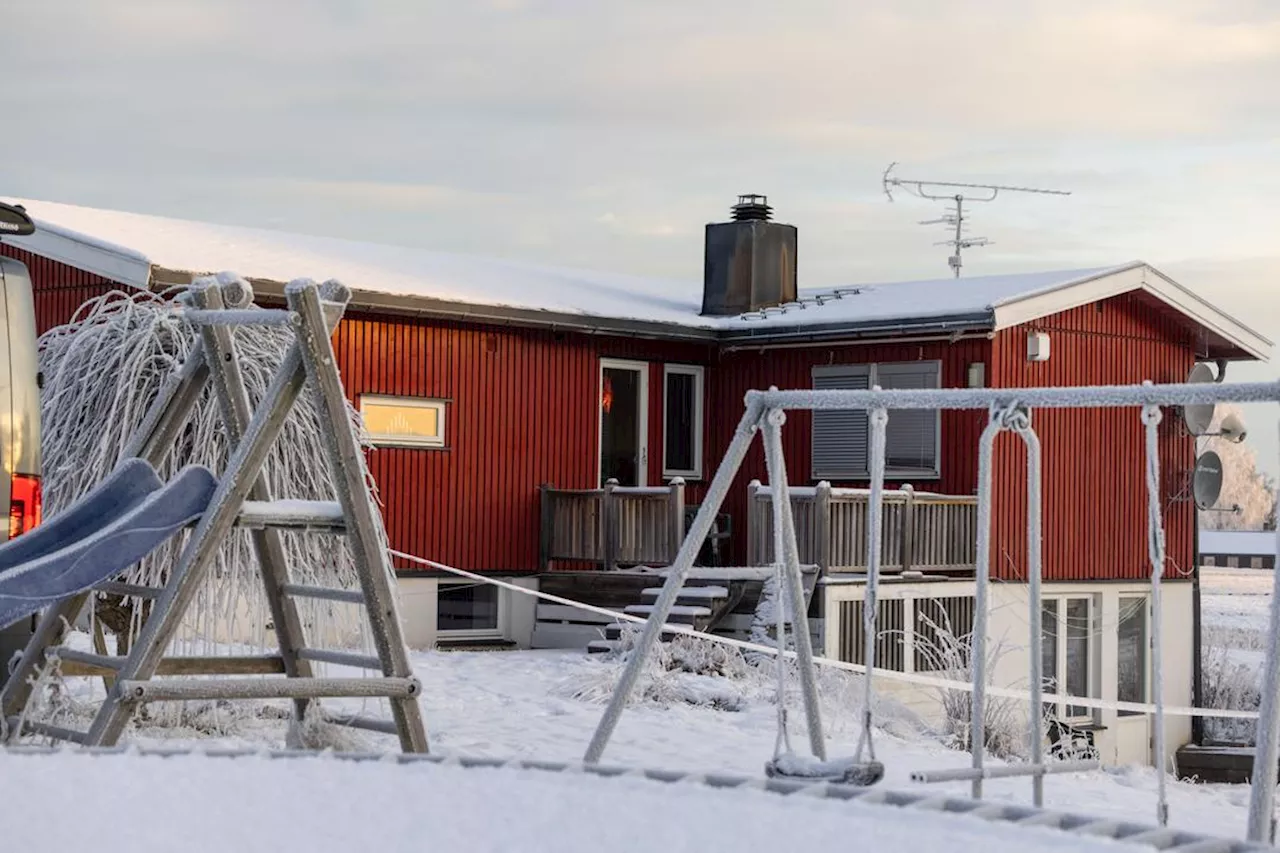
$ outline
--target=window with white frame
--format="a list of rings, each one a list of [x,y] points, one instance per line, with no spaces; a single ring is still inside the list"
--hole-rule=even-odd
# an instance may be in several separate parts
[[[704,402],[704,370],[701,366],[668,364],[664,368],[664,394],[663,398],[664,430],[663,475],[668,477],[702,478]]]
[[[814,411],[812,418],[811,474],[814,479],[838,480],[863,479],[869,476],[869,422],[866,410]],[[890,410],[886,431],[885,464],[887,477],[935,478],[939,476],[940,414],[938,410]],[[940,387],[941,362],[928,361],[815,366],[812,371],[813,387],[818,390],[833,389],[865,390],[877,385],[884,389],[924,389]]]
[[[1147,666],[1148,652],[1147,597],[1121,597],[1119,601],[1117,675],[1117,699],[1122,702],[1147,703]],[[1132,711],[1119,711],[1118,716],[1128,716],[1143,713]]]
[[[501,635],[501,590],[492,584],[467,581],[440,581],[437,591],[437,633],[448,637],[496,637]]]
[[[1044,597],[1042,604],[1042,672],[1045,692],[1090,698],[1094,695],[1095,667],[1094,659],[1095,641],[1095,603],[1092,596],[1064,596]],[[1064,704],[1048,706],[1061,721],[1092,720],[1093,713],[1089,708]]]
[[[445,423],[446,405],[444,400],[428,398],[360,395],[360,411],[367,436],[377,446],[429,447],[445,447]]]

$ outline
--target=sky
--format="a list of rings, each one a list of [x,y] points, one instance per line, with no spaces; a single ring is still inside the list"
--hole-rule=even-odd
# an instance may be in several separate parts
[[[0,188],[7,195],[632,273],[701,279],[703,225],[724,219],[739,193],[766,193],[778,219],[797,225],[802,287],[948,275],[941,226],[921,226],[943,207],[900,192],[886,199],[880,176],[892,161],[901,177],[1061,188],[1071,196],[1007,194],[973,208],[971,233],[993,243],[966,252],[966,274],[1089,266],[1144,259],[1277,342],[1280,334],[1280,6],[1271,0],[983,0],[981,4],[927,0],[632,0],[272,0],[48,0],[11,4],[0,28],[0,111],[6,136]],[[1275,411],[1252,407],[1251,437],[1267,470],[1280,473]],[[1232,379],[1277,377],[1273,364],[1234,368]]]

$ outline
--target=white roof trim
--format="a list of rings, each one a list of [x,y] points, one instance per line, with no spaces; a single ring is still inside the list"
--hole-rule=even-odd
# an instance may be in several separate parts
[[[150,282],[151,262],[142,254],[103,242],[90,239],[78,233],[37,220],[38,227],[34,233],[20,238],[10,238],[10,244],[43,257],[140,289],[146,289]]]
[[[1269,361],[1273,342],[1208,303],[1195,294],[1145,263],[1135,262],[1129,265],[1085,279],[1066,283],[1055,288],[1009,298],[993,305],[994,325],[996,331],[1032,322],[1041,318],[1137,290],[1142,290],[1263,362]]]

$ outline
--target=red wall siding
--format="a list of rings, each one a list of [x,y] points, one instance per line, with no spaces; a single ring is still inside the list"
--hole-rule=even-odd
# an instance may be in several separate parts
[[[536,569],[539,543],[538,487],[545,482],[563,488],[596,487],[600,357],[654,361],[650,371],[650,484],[661,482],[661,362],[707,363],[709,347],[527,330],[351,315],[341,323],[334,341],[345,386],[353,402],[362,393],[446,398],[446,448],[439,450],[380,448],[371,453],[371,468],[379,488],[390,538],[394,548],[468,569]]]
[[[538,563],[538,486],[544,482],[571,489],[596,486],[599,358],[649,360],[649,484],[662,483],[662,362],[705,364],[704,481],[689,483],[688,501],[698,502],[743,412],[743,395],[753,387],[811,388],[811,368],[817,364],[942,359],[944,387],[964,387],[968,363],[985,362],[992,387],[1181,381],[1195,359],[1193,346],[1176,322],[1128,294],[1031,323],[1052,336],[1052,358],[1044,364],[1025,361],[1025,327],[1003,331],[993,341],[721,352],[709,346],[357,315],[344,319],[335,340],[345,384],[353,400],[363,393],[444,397],[448,401],[445,450],[380,449],[370,455],[393,547],[466,568],[535,570]],[[1137,578],[1147,576],[1143,437],[1136,410],[1057,410],[1033,414],[1045,451],[1046,579]],[[997,446],[993,573],[1002,578],[1022,577],[1025,569],[1025,454],[1015,437],[1004,435]],[[84,301],[125,286],[0,243],[0,253],[24,261],[32,273],[39,331],[67,321]],[[1168,411],[1160,434],[1170,576],[1190,569],[1194,512],[1189,501],[1171,502],[1194,458],[1194,442],[1181,433],[1176,412]],[[944,412],[940,479],[914,482],[917,487],[970,495],[976,485],[976,449],[985,413]],[[737,529],[732,558],[744,559],[746,483],[753,478],[766,479],[762,452],[757,442],[735,481],[725,507]],[[784,433],[790,480],[809,485],[809,414],[791,411]]]
[[[769,387],[811,389],[813,366],[895,361],[942,360],[942,387],[966,387],[968,364],[989,361],[990,341],[970,338],[953,343],[940,342],[869,346],[818,347],[725,353],[709,386],[708,419],[712,437],[707,449],[708,479],[722,456],[744,411],[744,395],[749,390]],[[971,495],[976,482],[977,442],[982,426],[981,413],[962,411],[944,411],[941,420],[940,479],[911,481],[916,488]],[[735,532],[733,560],[745,560],[746,489],[750,479],[768,482],[763,453],[759,440],[753,446],[731,490],[724,510],[730,513]],[[783,437],[789,483],[812,485],[810,449],[811,413],[797,410],[788,412]],[[838,486],[866,486],[866,481],[832,483]],[[891,481],[890,487],[902,485]]]
[[[76,310],[86,301],[114,290],[131,291],[130,287],[101,277],[83,270],[41,257],[7,244],[0,243],[0,254],[26,263],[32,279],[38,333],[42,334],[50,328],[68,322]]]
[[[1041,410],[1033,413],[1033,423],[1042,443],[1044,488],[1044,577],[1052,580],[1135,579],[1150,577],[1146,532],[1145,437],[1137,408]],[[1128,294],[1000,332],[994,343],[993,387],[1030,387],[1182,381],[1195,360],[1193,345],[1175,320]],[[1189,500],[1171,501],[1181,490],[1182,479],[1194,463],[1194,439],[1185,435],[1176,409],[1165,409],[1160,429],[1161,501],[1166,524],[1167,577],[1185,577],[1192,567],[1193,505]],[[1025,451],[1015,435],[1000,435],[994,468],[996,509],[991,571],[1001,578],[1025,578]],[[1048,332],[1052,351],[1049,361],[1033,363],[1026,360],[1026,336],[1031,329]]]

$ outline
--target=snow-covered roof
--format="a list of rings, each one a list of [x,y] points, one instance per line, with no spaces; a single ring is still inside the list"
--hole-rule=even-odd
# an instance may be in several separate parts
[[[375,307],[421,309],[426,302],[527,312],[532,320],[627,321],[728,338],[776,337],[793,329],[808,334],[845,331],[888,332],[926,327],[956,331],[1001,329],[1134,289],[1146,290],[1203,326],[1231,350],[1266,359],[1272,344],[1142,262],[1083,269],[803,289],[798,302],[742,316],[701,317],[702,279],[671,280],[465,256],[421,249],[207,223],[34,200],[9,199],[24,206],[37,224],[35,235],[5,239],[17,246],[131,286],[148,287],[153,267],[197,275],[230,270],[250,280],[285,282],[295,278],[339,279],[357,292],[357,303]]]
[[[1231,530],[1211,530],[1201,529],[1199,533],[1199,551],[1203,554],[1220,554],[1246,556],[1265,555],[1273,555],[1277,553],[1277,535],[1275,531]]]

